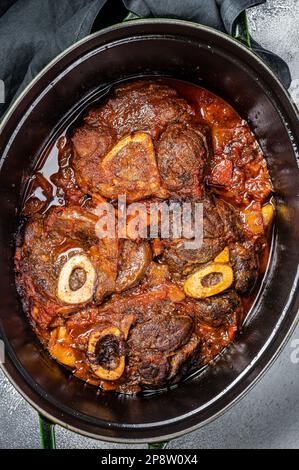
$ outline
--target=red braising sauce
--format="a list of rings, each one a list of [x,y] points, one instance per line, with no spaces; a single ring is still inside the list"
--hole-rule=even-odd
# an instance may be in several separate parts
[[[210,161],[208,163],[209,170],[205,178],[205,184],[209,192],[224,200],[236,208],[240,214],[247,235],[259,248],[259,274],[257,284],[250,293],[242,296],[243,314],[231,315],[231,324],[215,328],[207,323],[198,321],[197,333],[202,339],[201,348],[202,362],[207,363],[217,356],[227,345],[231,343],[240,329],[245,317],[252,305],[267,267],[270,249],[274,206],[271,184],[265,158],[255,136],[247,123],[226,101],[204,88],[184,82],[171,79],[161,79],[161,82],[173,87],[179,94],[189,102],[195,111],[195,121],[209,128]],[[72,155],[73,149],[70,136],[76,124],[72,124],[61,130],[57,140],[43,152],[34,174],[28,183],[22,214],[27,218],[45,216],[52,207],[74,205],[84,207],[93,195],[86,195],[78,186],[72,164]],[[77,360],[76,375],[84,379],[108,389],[133,392],[137,389],[133,382],[129,387],[117,383],[98,380],[90,372],[88,363],[80,357],[91,329],[86,311],[82,320],[74,315],[74,320],[70,320],[69,334],[79,347],[76,353]],[[158,257],[164,246],[159,239],[152,243],[153,257],[158,261],[149,276],[159,281],[165,276]],[[114,300],[120,310],[128,303],[124,293],[112,295],[112,307]],[[142,299],[143,287],[136,286],[132,296],[132,306],[135,298]],[[163,298],[164,290],[158,286],[155,293],[157,300]],[[179,293],[174,289],[171,295],[180,302]],[[81,116],[77,116],[76,123],[83,122]],[[37,332],[40,337],[44,334],[37,327]],[[17,264],[20,254],[16,254]],[[56,323],[49,328],[57,327]],[[66,306],[64,313],[68,310]]]

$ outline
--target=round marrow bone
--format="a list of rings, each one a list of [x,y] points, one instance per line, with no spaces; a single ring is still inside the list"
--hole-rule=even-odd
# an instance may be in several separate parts
[[[83,254],[76,254],[67,261],[63,266],[59,274],[57,290],[57,297],[63,302],[69,304],[80,304],[88,301],[92,298],[96,276],[95,270],[91,262],[87,256]],[[76,290],[72,290],[70,281],[72,273],[78,268],[85,272],[84,284]]]
[[[196,298],[203,298],[212,296],[217,294],[225,290],[230,287],[233,282],[234,277],[232,268],[228,264],[216,263],[214,262],[197,271],[188,277],[184,284],[184,289],[186,294],[191,297]],[[204,285],[203,282],[204,278],[206,278],[210,275],[220,275],[220,280],[217,279],[216,283],[212,283],[211,285]]]
[[[135,132],[121,139],[103,159],[100,164],[100,170],[103,180],[99,186],[102,195],[109,198],[113,198],[121,194],[126,194],[128,201],[135,201],[159,192],[160,196],[166,192],[161,190],[160,178],[157,166],[153,142],[150,136],[144,132]]]
[[[91,366],[95,375],[104,380],[113,381],[119,379],[123,374],[125,367],[125,357],[122,353],[122,332],[116,327],[109,327],[100,331],[96,330],[90,334],[88,345],[88,355]]]

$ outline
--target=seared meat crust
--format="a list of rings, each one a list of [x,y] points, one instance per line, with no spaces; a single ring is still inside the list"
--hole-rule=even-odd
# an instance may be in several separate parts
[[[48,210],[45,201],[40,205],[34,196],[23,212],[24,216],[31,216],[18,245],[15,258],[17,284],[25,310],[39,338],[57,361],[71,369],[76,376],[104,389],[130,394],[146,389],[160,389],[176,383],[188,373],[207,363],[233,341],[243,315],[242,295],[251,293],[258,277],[260,246],[250,238],[237,209],[230,204],[208,192],[206,182],[223,182],[213,165],[209,128],[201,122],[193,107],[173,88],[160,81],[143,80],[116,86],[105,102],[89,111],[79,126],[59,144],[59,171],[50,178],[57,187],[56,200],[66,205],[53,208],[51,199]],[[161,219],[155,240],[139,239],[130,232],[127,219],[127,233],[119,238],[100,237],[97,229],[99,220],[97,204],[111,201],[117,224],[116,198],[125,194],[128,203],[140,200],[145,203],[148,217],[150,203],[178,204],[189,203],[192,209],[190,230],[194,229],[195,203],[203,204],[203,244],[196,248],[186,247],[187,234],[174,238],[173,218],[170,222],[169,239],[162,238]],[[233,271],[233,284],[212,296],[193,298],[184,288],[184,282],[197,271],[215,262],[220,255],[218,262]],[[211,287],[218,275],[213,273],[202,282]],[[36,179],[44,184],[44,192],[49,191],[54,199],[52,188],[38,175]]]
[[[229,247],[230,259],[234,272],[235,280],[235,289],[240,293],[249,293],[254,286],[258,275],[259,261],[254,244],[247,239],[242,226],[242,222],[238,213],[231,205],[219,199],[205,197],[204,199],[196,201],[203,203],[203,237],[202,244],[197,248],[190,248],[185,246],[187,239],[183,239],[169,240],[164,243],[165,249],[162,255],[163,262],[168,265],[169,269],[176,278],[181,278],[191,273],[191,272],[212,261],[220,254],[225,247]]]
[[[187,123],[193,118],[194,112],[188,103],[178,95],[174,89],[160,83],[141,81],[134,84],[123,85],[115,88],[112,97],[100,107],[92,109],[85,118],[85,122],[83,126],[75,130],[72,139],[74,150],[72,162],[80,189],[88,193],[97,193],[109,198],[114,198],[121,194],[125,194],[129,202],[151,196],[167,198],[168,190],[184,194],[201,194],[204,167],[207,160],[207,148],[206,127],[188,127]],[[158,144],[159,173],[157,165],[155,150]],[[176,161],[179,156],[182,166]]]
[[[182,196],[200,196],[202,193],[202,186],[205,168],[208,163],[208,153],[207,128],[200,126],[195,127],[185,123],[170,125],[160,137],[157,147],[157,154],[158,166],[163,186],[173,194],[179,193]]]
[[[122,85],[115,87],[112,95],[103,106],[91,110],[85,118],[86,123],[96,128],[104,126],[115,131],[119,139],[130,133],[138,131],[143,131],[149,133],[153,139],[157,139],[166,126],[176,122],[185,122],[191,120],[194,115],[194,111],[187,101],[180,97],[174,89],[162,83],[150,81],[141,81]]]

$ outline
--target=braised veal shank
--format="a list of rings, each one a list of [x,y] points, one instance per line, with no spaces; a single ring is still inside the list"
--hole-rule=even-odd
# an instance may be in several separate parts
[[[227,103],[206,90],[193,87],[198,99],[193,102],[184,98],[184,87],[172,81],[156,79],[131,82],[115,87],[106,100],[87,112],[81,122],[58,141],[59,155],[59,170],[46,181],[40,169],[33,177],[31,191],[23,209],[24,224],[18,238],[15,260],[17,285],[25,311],[40,340],[54,358],[69,369],[78,377],[104,389],[127,393],[170,386],[191,372],[210,362],[232,341],[240,329],[265,265],[265,256],[274,207],[269,201],[271,185],[263,153],[249,127]],[[127,203],[142,202],[146,208],[146,228],[150,204],[162,202],[170,206],[174,201],[179,207],[188,202],[192,210],[198,202],[203,207],[203,239],[200,246],[188,248],[186,236],[173,236],[171,223],[168,238],[163,237],[158,223],[156,236],[133,236],[126,218],[125,231],[117,232],[120,215],[117,199],[120,195],[126,197]],[[111,203],[114,236],[99,236],[98,227],[104,222],[97,208],[104,203]]]

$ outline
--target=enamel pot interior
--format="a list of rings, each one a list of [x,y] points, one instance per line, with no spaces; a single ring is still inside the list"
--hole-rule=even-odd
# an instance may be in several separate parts
[[[298,136],[298,118],[289,98],[269,70],[247,50],[229,38],[210,29],[176,21],[149,20],[135,22],[110,28],[88,38],[69,50],[53,63],[26,91],[5,120],[0,139],[1,170],[0,179],[1,256],[0,261],[1,334],[6,344],[6,360],[3,368],[18,389],[34,406],[55,421],[67,425],[72,429],[102,439],[124,441],[148,441],[178,435],[205,423],[227,408],[251,386],[278,352],[295,323],[299,300],[296,294],[299,251],[299,201],[298,197],[299,175],[296,159]],[[249,121],[257,136],[267,158],[277,198],[277,218],[270,264],[264,282],[243,333],[216,363],[194,378],[167,392],[146,397],[131,398],[111,393],[103,393],[75,378],[65,369],[52,360],[40,345],[28,324],[18,299],[14,282],[13,258],[14,252],[14,235],[18,223],[17,214],[24,182],[32,170],[41,151],[53,137],[58,126],[76,110],[97,96],[99,90],[116,81],[132,77],[155,74],[169,76],[202,85],[217,93],[233,105],[242,116]]]

